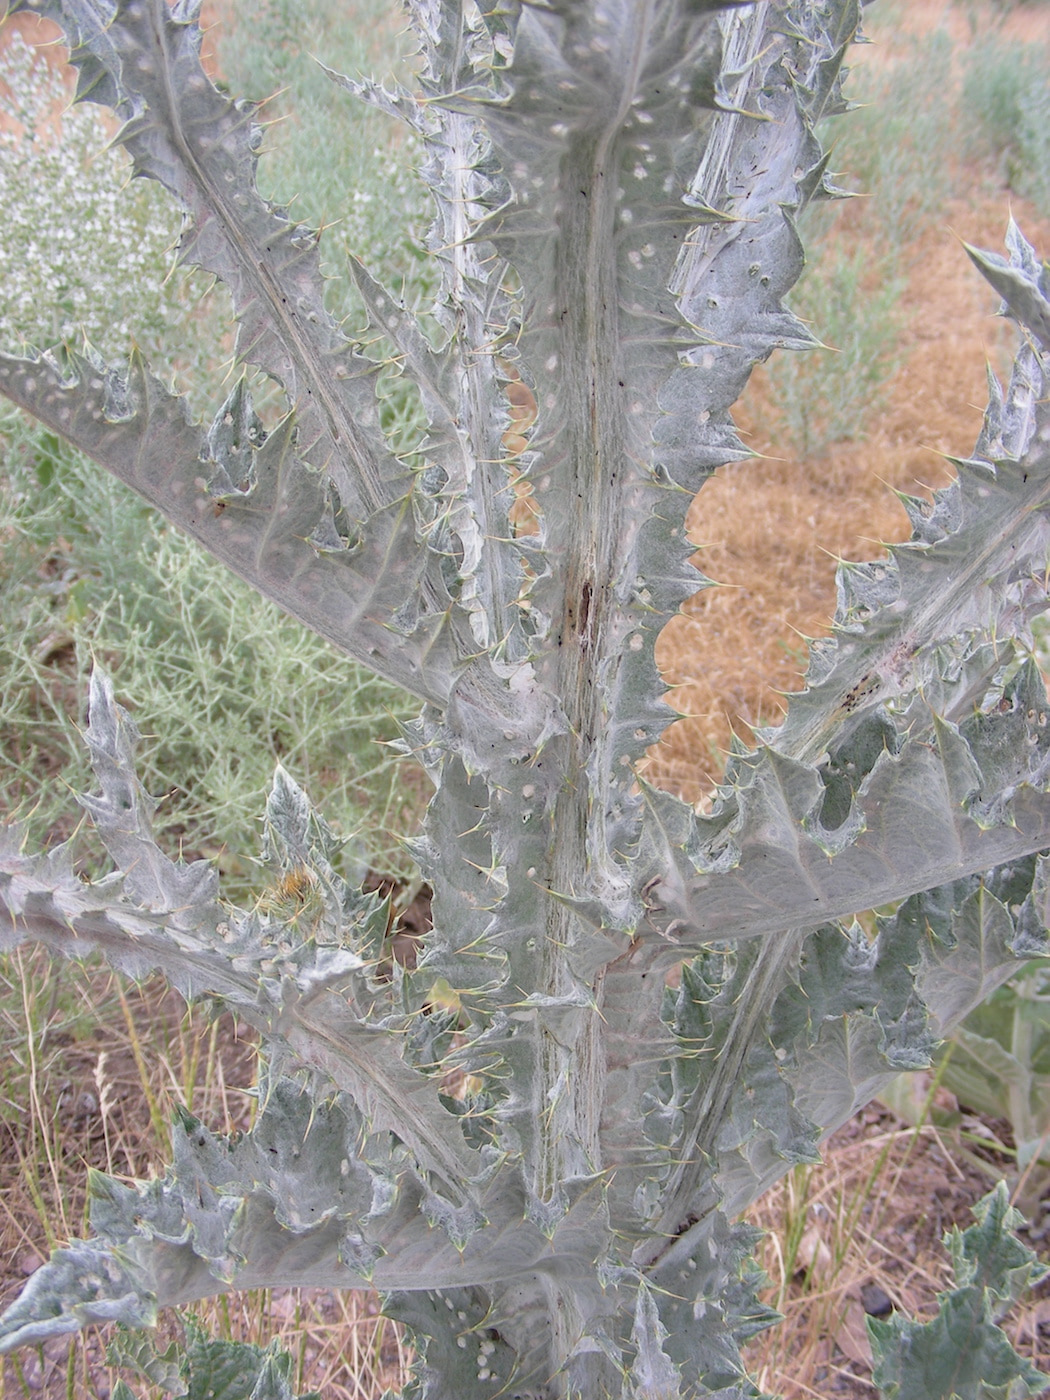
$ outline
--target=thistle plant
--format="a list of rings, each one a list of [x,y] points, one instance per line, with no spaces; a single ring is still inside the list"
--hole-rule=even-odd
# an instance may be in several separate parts
[[[402,744],[429,769],[435,793],[414,853],[434,892],[434,924],[412,969],[387,955],[388,907],[344,877],[339,842],[286,773],[278,772],[267,809],[265,854],[290,898],[245,911],[220,901],[211,867],[170,861],[157,847],[133,761],[134,727],[101,672],[92,681],[88,740],[100,791],[82,799],[117,866],[112,878],[86,886],[61,848],[34,857],[10,829],[0,856],[3,943],[35,938],[68,957],[99,951],[132,977],[160,969],[189,998],[213,998],[259,1028],[265,1056],[253,1129],[227,1141],[185,1116],[163,1180],[92,1179],[92,1238],[56,1252],[3,1318],[3,1346],[37,1342],[98,1319],[150,1324],[158,1310],[231,1288],[292,1284],[379,1288],[419,1347],[411,1395],[460,1399],[751,1396],[739,1345],[769,1322],[741,1211],[902,1070],[926,1065],[939,1040],[1027,958],[1047,950],[1050,708],[1029,648],[1029,620],[1046,605],[1050,317],[1046,272],[1012,224],[1008,258],[971,252],[1023,330],[1010,387],[992,391],[980,442],[934,500],[906,499],[914,539],[875,564],[841,566],[835,636],[813,646],[807,682],[780,725],[733,753],[717,801],[700,812],[646,783],[638,764],[672,719],[653,654],[661,627],[700,586],[684,524],[691,499],[719,465],[746,457],[729,415],[755,362],[814,340],[782,303],[803,267],[797,212],[834,191],[814,128],[843,109],[840,65],[859,23],[857,0],[545,0],[411,0],[422,55],[419,93],[332,74],[351,95],[407,122],[424,147],[438,296],[424,325],[358,262],[349,268],[381,344],[421,396],[427,438],[405,458],[383,436],[374,389],[380,366],[326,313],[316,234],[257,196],[254,108],[219,95],[201,69],[193,0],[23,0],[65,26],[83,97],[112,106],[137,174],[161,181],[187,210],[179,257],[226,282],[237,314],[237,357],[283,387],[288,413],[266,429],[240,380],[211,423],[198,424],[136,353],[120,368],[62,346],[37,357],[0,356],[2,391],[113,471],[284,609],[423,703]],[[931,1330],[890,1325],[877,1338],[886,1394],[1034,1394],[1043,1384],[996,1328],[1005,1305],[1038,1272],[1000,1195],[954,1245],[958,1286]],[[291,1395],[278,1359],[251,1352],[228,1394]],[[522,380],[538,406],[526,452],[507,453],[509,386]]]

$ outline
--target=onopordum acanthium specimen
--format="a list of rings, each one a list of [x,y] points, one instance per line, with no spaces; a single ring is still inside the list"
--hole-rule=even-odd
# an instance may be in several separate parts
[[[705,581],[692,566],[684,519],[692,497],[718,465],[747,457],[728,414],[756,361],[814,342],[783,304],[804,263],[794,218],[807,201],[834,194],[814,127],[843,108],[839,65],[858,28],[858,0],[767,0],[740,6],[693,0],[410,0],[423,58],[419,93],[332,77],[418,132],[436,213],[429,241],[441,285],[427,328],[359,265],[350,268],[378,337],[419,392],[429,428],[416,455],[396,457],[378,425],[375,364],[326,312],[316,235],[256,194],[254,108],[219,94],[201,68],[194,0],[16,0],[64,25],[83,97],[112,106],[138,174],[162,181],[187,210],[180,256],[226,282],[238,316],[237,356],[283,386],[288,414],[267,432],[239,382],[210,424],[200,425],[137,356],[118,369],[64,347],[33,357],[0,356],[2,391],[137,489],[271,599],[424,703],[404,742],[428,767],[436,791],[415,852],[434,893],[434,927],[411,971],[385,957],[386,907],[341,876],[339,844],[287,774],[278,773],[266,815],[269,861],[310,884],[309,920],[221,904],[210,866],[170,861],[151,839],[151,802],[133,772],[134,729],[101,673],[94,678],[88,735],[101,793],[83,800],[122,875],[88,886],[61,849],[33,858],[9,830],[0,857],[3,943],[33,938],[70,957],[97,950],[134,977],[159,969],[187,996],[216,998],[260,1030],[266,1059],[253,1131],[228,1143],[188,1117],[175,1128],[175,1162],[163,1181],[92,1180],[94,1238],[55,1253],[4,1317],[3,1346],[39,1341],[97,1319],[151,1323],[158,1309],[229,1288],[294,1284],[380,1288],[420,1348],[412,1395],[590,1400],[752,1395],[738,1346],[768,1322],[740,1211],[902,1070],[925,1065],[939,1038],[1046,941],[1050,812],[1048,703],[1027,630],[1045,604],[1050,492],[1047,274],[1012,224],[1008,258],[971,253],[1022,330],[1011,385],[993,392],[980,441],[945,492],[907,502],[915,537],[880,563],[841,567],[835,636],[813,648],[806,688],[754,750],[734,753],[716,804],[701,813],[644,782],[637,765],[673,717],[653,657],[660,628]],[[1003,1201],[985,1208],[942,1334],[888,1329],[878,1342],[887,1394],[907,1394],[907,1358],[922,1354],[924,1393],[985,1394],[978,1358],[1030,1261],[1007,1264]],[[508,387],[523,380],[538,405],[526,453],[507,456]],[[291,1395],[277,1361],[259,1352],[245,1395]],[[1032,1394],[1043,1384],[1008,1348],[995,1382]],[[468,1096],[447,1095],[449,1069],[467,1072]]]

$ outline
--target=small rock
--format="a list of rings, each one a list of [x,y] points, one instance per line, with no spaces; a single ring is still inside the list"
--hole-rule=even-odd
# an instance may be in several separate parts
[[[892,1301],[881,1287],[873,1283],[867,1283],[860,1289],[861,1301],[866,1314],[876,1317],[883,1317],[890,1313],[893,1309]]]

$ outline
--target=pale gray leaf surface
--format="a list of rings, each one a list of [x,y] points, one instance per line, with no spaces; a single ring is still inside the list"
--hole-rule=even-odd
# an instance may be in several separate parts
[[[415,1289],[424,1271],[431,1287],[447,1289],[486,1287],[497,1298],[505,1282],[540,1266],[557,1272],[561,1257],[565,1271],[601,1238],[601,1192],[582,1193],[550,1237],[526,1221],[520,1179],[508,1170],[478,1193],[486,1231],[461,1241],[451,1238],[428,1210],[428,1194],[404,1148],[384,1135],[375,1136],[346,1094],[319,1102],[298,1082],[262,1077],[260,1116],[249,1134],[219,1139],[189,1114],[181,1113],[173,1126],[173,1164],[164,1179],[131,1183],[94,1173],[91,1182],[92,1241],[59,1251],[33,1275],[31,1284],[0,1324],[0,1350],[77,1329],[87,1321],[118,1320],[131,1327],[152,1324],[158,1307],[185,1304],[227,1289],[300,1285]],[[61,1297],[80,1299],[76,1306],[61,1307]]]
[[[652,1137],[662,1130],[669,1140],[668,1159],[680,1165],[665,1172],[661,1202],[670,1219],[688,1212],[715,1179],[725,1210],[736,1215],[783,1173],[786,1162],[802,1159],[903,1070],[926,1066],[935,1047],[967,1014],[1018,969],[1024,959],[1047,951],[1045,862],[1030,857],[979,877],[971,877],[905,900],[893,916],[879,918],[874,942],[857,927],[826,926],[771,949],[745,942],[730,954],[708,953],[683,969],[681,986],[664,1019],[681,1048],[652,1103],[646,1126]]]
[[[1032,248],[1023,237],[1011,216],[1007,240],[1012,256],[1009,261],[998,254],[985,252],[964,244],[969,257],[988,282],[1003,298],[1003,313],[1008,314],[1031,333],[1045,352],[1050,353],[1050,282],[1046,265],[1038,264]]]
[[[398,1027],[358,1018],[341,992],[325,990],[332,982],[342,989],[351,981],[355,962],[344,954],[330,956],[322,945],[290,958],[282,947],[284,940],[264,924],[241,923],[183,910],[177,919],[146,916],[120,898],[119,885],[85,886],[71,874],[61,880],[56,860],[33,861],[19,852],[17,840],[9,837],[0,854],[0,900],[5,916],[0,945],[8,949],[25,940],[41,942],[56,954],[78,958],[99,951],[113,967],[137,979],[160,970],[187,998],[218,997],[290,1053],[292,1063],[310,1067],[355,1095],[379,1127],[396,1128],[423,1164],[452,1184],[469,1180],[483,1166],[467,1148],[454,1116],[441,1106],[436,1083],[400,1059],[405,1037]],[[372,1012],[383,999],[382,989],[371,996],[361,994],[362,1010]]]
[[[750,1225],[730,1222],[722,1210],[708,1208],[700,1222],[676,1242],[666,1258],[647,1273],[664,1335],[661,1349],[684,1373],[698,1376],[703,1387],[699,1394],[717,1396],[722,1400],[759,1400],[759,1391],[749,1382],[739,1349],[748,1340],[780,1319],[778,1314],[761,1302],[759,1295],[768,1281],[752,1259],[759,1235]]]
[[[821,643],[813,652],[806,691],[792,697],[784,725],[762,737],[784,755],[816,763],[831,744],[841,741],[864,714],[934,680],[946,649],[964,653],[981,638],[1017,636],[1026,641],[1030,616],[1046,608],[1044,574],[1050,539],[1050,416],[1045,399],[1046,371],[1041,357],[1031,346],[1021,347],[1006,394],[991,380],[991,399],[972,458],[955,461],[959,477],[931,501],[907,500],[914,533],[910,543],[890,548],[890,559],[841,567],[833,643]],[[1015,271],[1024,262],[1015,252]]]
[[[529,589],[523,553],[527,548],[511,523],[516,467],[509,461],[503,438],[510,421],[504,387],[518,353],[513,343],[514,302],[506,290],[506,268],[472,237],[479,221],[505,198],[505,182],[494,167],[488,136],[475,116],[442,102],[450,90],[460,97],[486,84],[493,55],[481,18],[462,6],[439,17],[421,18],[422,66],[419,95],[333,74],[333,79],[359,98],[407,122],[422,140],[425,156],[421,175],[434,196],[435,218],[426,241],[440,275],[440,291],[432,310],[446,337],[439,351],[432,350],[412,317],[357,264],[350,268],[375,328],[390,341],[416,383],[428,418],[427,457],[443,479],[436,488],[436,512],[459,544],[459,604],[465,609],[475,641],[503,660],[519,662],[528,652],[521,601]],[[479,354],[472,348],[484,345],[500,351]]]
[[[12,1346],[103,1314],[137,1326],[146,1320],[140,1294],[159,1307],[189,1302],[222,1288],[317,1282],[411,1288],[424,1268],[435,1283],[490,1287],[544,1259],[551,1268],[563,1250],[568,1260],[604,1246],[603,1192],[577,1190],[544,1230],[532,1223],[519,1174],[467,1149],[454,1118],[438,1105],[434,1082],[400,1062],[407,1042],[396,1020],[386,1033],[373,1021],[385,989],[370,981],[362,958],[323,942],[323,928],[299,947],[289,944],[289,926],[276,930],[207,901],[171,911],[173,887],[188,893],[182,869],[153,849],[137,892],[169,913],[164,923],[125,904],[113,884],[101,891],[83,886],[54,855],[36,864],[12,849],[5,859],[4,903],[13,917],[10,938],[39,937],[63,954],[81,956],[101,944],[113,964],[140,976],[158,966],[188,995],[217,994],[267,1034],[279,1057],[352,1089],[373,1133],[393,1129],[405,1144],[380,1176],[362,1166],[354,1149],[365,1131],[360,1114],[344,1096],[326,1108],[285,1080],[264,1091],[264,1111],[251,1135],[225,1146],[189,1117],[176,1130],[175,1162],[167,1180],[133,1186],[97,1177],[92,1224],[109,1246],[88,1261],[62,1254],[40,1274],[24,1307],[9,1319]],[[323,915],[346,936],[350,919],[359,926],[360,948],[374,950],[385,912],[376,899],[354,894],[333,868],[335,841],[286,774],[279,774],[268,808],[270,859],[304,865],[319,888]],[[104,792],[92,808],[105,838],[138,868],[150,844],[148,804],[131,768],[132,729],[100,677],[93,689],[92,747]],[[75,1275],[84,1303],[55,1325],[47,1279],[68,1293]],[[433,1172],[438,1190],[417,1179],[419,1165]],[[486,1178],[473,1191],[464,1184],[480,1170]],[[33,877],[42,866],[49,898]],[[373,1147],[367,1155],[373,1165],[385,1156]]]
[[[677,866],[680,873],[660,886],[668,914],[654,919],[657,928],[689,939],[694,902],[702,895],[703,938],[810,925],[826,915],[838,917],[1046,846],[1047,831],[1035,791],[1044,784],[1042,765],[1034,761],[1019,784],[1002,769],[994,748],[1016,741],[1043,751],[1039,720],[1046,710],[1041,684],[1029,688],[1027,700],[1003,693],[996,703],[1033,727],[1020,739],[990,713],[969,721],[975,706],[991,707],[987,697],[1011,654],[1010,637],[1026,640],[1029,616],[1047,606],[1044,579],[1048,545],[1046,499],[1050,478],[1043,366],[1033,350],[1023,347],[1006,398],[995,387],[975,457],[959,464],[959,479],[928,506],[911,503],[915,537],[891,561],[842,569],[836,640],[815,650],[808,690],[792,699],[784,726],[763,736],[768,746],[731,764],[720,803],[711,817],[698,820],[665,794],[646,794],[653,816],[642,835],[654,875]],[[943,721],[924,720],[909,694],[919,685],[939,713],[966,722],[954,738]],[[899,800],[903,829],[919,838],[893,852],[895,837],[879,815]],[[778,890],[779,925],[754,897],[752,881]],[[936,856],[936,845],[959,862],[953,870]],[[894,879],[914,861],[914,884]],[[842,904],[824,902],[836,885]],[[1015,237],[1015,260],[1027,258]],[[706,872],[694,882],[689,866]]]
[[[68,1247],[54,1251],[49,1261],[36,1270],[17,1299],[0,1317],[0,1352],[26,1345],[36,1345],[77,1331],[89,1324],[117,1321],[132,1327],[154,1326],[158,1311],[152,1278],[144,1278],[115,1258],[105,1241],[73,1242]]]
[[[438,703],[445,700],[459,669],[446,628],[447,599],[435,560],[419,549],[411,495],[376,513],[363,529],[347,531],[340,501],[325,478],[300,459],[294,420],[286,418],[265,440],[251,430],[250,406],[239,386],[207,432],[189,421],[184,401],[169,393],[134,354],[126,378],[72,354],[64,367],[45,357],[28,360],[0,354],[0,388],[10,398],[126,482],[254,587],[335,645],[414,694]],[[410,599],[418,610],[410,625],[397,626],[398,615]]]
[[[649,1287],[643,1283],[638,1290],[632,1342],[636,1352],[630,1374],[635,1400],[679,1400],[681,1375],[679,1370],[663,1348],[667,1333],[660,1319],[657,1307]]]
[[[801,252],[784,206],[800,206],[822,185],[821,156],[810,127],[831,100],[835,60],[857,19],[850,5],[836,6],[834,34],[807,20],[804,31],[784,32],[779,12],[747,20],[669,5],[604,48],[602,25],[587,5],[563,14],[515,6],[487,37],[453,5],[425,18],[432,53],[456,54],[442,99],[435,93],[433,182],[452,178],[451,150],[477,174],[460,205],[493,210],[472,232],[473,246],[506,257],[520,282],[523,323],[515,344],[518,369],[536,397],[539,415],[525,465],[541,520],[527,602],[534,679],[564,712],[543,743],[510,753],[471,753],[470,774],[442,765],[433,850],[450,849],[447,832],[474,833],[451,860],[424,862],[436,885],[433,970],[485,997],[488,1012],[501,1012],[478,1041],[512,1069],[504,1118],[508,1147],[527,1150],[539,1202],[599,1158],[605,1079],[601,1003],[593,988],[601,967],[624,954],[641,915],[639,865],[629,866],[640,819],[632,765],[670,720],[652,650],[661,624],[703,581],[689,564],[684,522],[689,495],[716,464],[743,455],[726,413],[753,364],[777,344],[809,342],[779,301],[801,270]],[[734,237],[709,245],[695,267],[686,254],[681,288],[667,290],[691,231],[710,222],[762,228],[761,256]],[[714,207],[733,198],[729,170],[745,149],[771,171],[743,215]],[[735,43],[754,49],[732,77],[732,94],[717,88],[723,47]],[[741,259],[761,264],[734,303],[721,296]],[[698,178],[698,161],[717,127],[723,158]],[[530,947],[545,949],[540,984],[528,987]],[[543,930],[536,928],[536,882],[551,892]],[[456,249],[463,226],[441,229],[446,249]],[[703,353],[687,371],[682,357],[701,341]],[[463,274],[482,310],[487,292]],[[445,951],[454,912],[462,929]],[[471,891],[466,920],[458,888]],[[590,670],[592,652],[611,659]],[[535,1130],[540,1105],[549,1125]]]
[[[255,195],[252,113],[202,86],[190,5],[69,0],[64,14],[81,42],[82,86],[117,106],[138,168],[176,188],[192,212],[186,252],[229,279],[242,315],[241,352],[281,378],[298,410],[266,438],[240,386],[208,430],[192,429],[142,370],[73,386],[56,364],[3,361],[18,392],[168,500],[205,542],[236,555],[321,630],[429,703],[403,737],[438,787],[417,852],[434,892],[434,922],[414,971],[383,964],[386,910],[344,873],[342,852],[286,774],[278,774],[268,812],[267,857],[303,898],[242,913],[218,906],[207,872],[186,871],[156,850],[130,759],[132,732],[100,682],[89,735],[103,792],[87,804],[124,873],[93,887],[77,881],[62,851],[33,861],[11,839],[0,860],[5,939],[37,937],[66,954],[99,948],[137,975],[160,966],[186,993],[222,996],[269,1038],[270,1092],[252,1135],[228,1143],[183,1120],[173,1169],[161,1183],[96,1183],[96,1226],[110,1243],[43,1269],[12,1336],[56,1328],[55,1288],[71,1287],[80,1309],[123,1313],[250,1282],[379,1282],[422,1341],[410,1395],[430,1400],[546,1400],[574,1390],[596,1400],[751,1395],[738,1346],[768,1320],[747,1255],[750,1235],[727,1221],[902,1066],[923,1064],[935,1040],[1023,957],[1044,949],[1047,880],[1033,853],[1050,847],[1050,724],[1040,677],[1016,661],[1045,595],[1049,474],[1044,367],[1034,340],[1024,350],[954,488],[909,507],[916,535],[884,564],[843,568],[835,638],[814,651],[807,689],[755,754],[736,754],[718,803],[702,815],[637,782],[636,764],[670,719],[653,653],[659,628],[704,581],[689,564],[689,497],[718,465],[744,455],[728,413],[756,361],[812,340],[782,303],[803,266],[794,213],[830,191],[814,124],[843,107],[838,66],[859,20],[854,0],[777,0],[729,9],[683,0],[474,5],[467,0],[412,0],[422,42],[422,96],[344,83],[418,132],[438,213],[429,239],[440,267],[439,342],[361,268],[354,271],[372,321],[420,392],[430,434],[413,477],[377,437],[371,366],[324,317],[314,241]],[[1031,251],[1013,230],[1005,286],[1030,322],[1046,289]],[[537,403],[526,453],[507,460],[508,383],[519,376]],[[884,902],[899,905],[869,941],[852,917]],[[156,465],[146,429],[177,443],[176,466]],[[515,491],[531,492],[537,534],[515,525]],[[448,1069],[471,1076],[460,1101],[445,1096]],[[214,190],[244,180],[243,210]],[[288,1080],[306,1068],[312,1100]],[[672,991],[666,974],[694,954]]]
[[[682,950],[715,940],[770,936],[844,917],[1046,848],[1050,843],[1050,796],[1045,791],[1046,695],[1030,719],[1022,696],[1003,696],[995,701],[1003,710],[985,714],[978,725],[959,730],[915,700],[907,715],[911,732],[896,753],[884,747],[854,794],[847,841],[836,850],[838,831],[827,832],[820,819],[826,791],[817,770],[767,749],[737,761],[736,786],[725,793],[720,812],[699,819],[668,795],[649,791],[646,798],[656,817],[642,838],[653,843],[642,853],[653,879],[670,870],[654,890],[653,932]],[[1025,736],[1012,789],[1002,792],[995,787],[997,740],[1011,724],[1024,727]],[[998,793],[994,812],[982,794]],[[683,831],[680,845],[667,841]]]
[[[171,861],[159,849],[153,839],[151,819],[157,805],[138,780],[133,761],[133,749],[140,736],[128,713],[115,702],[111,680],[104,673],[95,669],[90,682],[89,723],[84,735],[91,754],[93,771],[103,791],[98,796],[81,796],[81,804],[89,813],[116,865],[124,873],[124,890],[136,904],[154,912],[173,912],[188,906],[213,907],[218,888],[218,875],[207,861],[200,860],[188,865]]]

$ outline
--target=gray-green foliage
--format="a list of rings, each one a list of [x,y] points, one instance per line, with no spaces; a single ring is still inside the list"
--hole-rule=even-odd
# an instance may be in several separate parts
[[[220,36],[219,55],[225,79],[234,92],[275,95],[265,105],[264,116],[279,123],[260,169],[260,191],[268,198],[289,203],[295,218],[327,231],[321,249],[328,309],[356,330],[366,323],[362,302],[347,268],[350,257],[361,260],[415,310],[423,312],[434,290],[433,269],[422,242],[429,218],[425,188],[414,173],[423,156],[417,134],[362,104],[348,104],[325,68],[345,73],[371,71],[382,56],[382,71],[410,81],[412,44],[401,15],[383,0],[357,0],[350,18],[329,0],[263,0],[234,15]],[[412,382],[392,370],[379,383],[381,422],[396,451],[412,451],[425,431],[426,421]],[[384,339],[371,353],[395,354]]]
[[[836,636],[813,649],[807,683],[780,726],[733,756],[717,803],[702,814],[645,783],[636,766],[671,719],[653,653],[660,628],[705,581],[692,567],[684,520],[694,493],[720,464],[746,457],[728,414],[756,361],[813,340],[781,303],[803,268],[796,214],[828,191],[816,124],[842,107],[838,66],[859,22],[856,0],[781,0],[737,8],[687,0],[555,0],[482,10],[456,0],[412,0],[422,54],[421,94],[348,78],[335,81],[415,132],[433,202],[434,321],[426,327],[360,263],[352,271],[374,329],[420,397],[427,439],[409,458],[392,451],[375,397],[377,366],[328,313],[316,237],[256,194],[254,110],[218,95],[201,70],[191,0],[25,0],[60,19],[75,42],[82,94],[114,106],[137,171],[166,183],[188,212],[180,253],[226,282],[238,317],[238,357],[284,387],[288,416],[263,424],[240,380],[212,422],[197,423],[138,354],[119,368],[69,351],[0,359],[2,390],[145,495],[259,590],[425,706],[402,741],[429,769],[436,791],[415,854],[434,891],[434,924],[412,969],[389,957],[387,906],[348,879],[340,843],[282,769],[267,804],[266,859],[302,893],[295,910],[220,902],[212,868],[170,860],[152,837],[154,804],[134,772],[135,728],[100,670],[92,679],[88,741],[99,792],[82,799],[120,874],[85,886],[62,847],[36,857],[11,829],[0,854],[3,939],[35,938],[67,956],[98,950],[133,977],[160,968],[186,996],[218,998],[260,1031],[267,1059],[254,1128],[228,1142],[188,1115],[175,1126],[171,1170],[150,1183],[92,1179],[92,1237],[57,1252],[4,1317],[3,1346],[37,1342],[101,1319],[144,1325],[162,1308],[233,1287],[376,1284],[417,1341],[414,1397],[622,1400],[754,1396],[738,1347],[768,1322],[741,1210],[903,1069],[926,1065],[939,1040],[1028,957],[1046,952],[1050,818],[1050,706],[1028,649],[1030,618],[1045,607],[1050,479],[1045,272],[1013,225],[1009,260],[974,254],[1023,330],[1010,387],[994,385],[981,439],[947,491],[909,504],[915,536],[881,563],[840,568]],[[506,460],[507,383],[523,377],[539,406],[526,455]],[[532,490],[539,532],[515,527],[516,472]]]
[[[965,68],[963,97],[975,126],[975,146],[983,152],[989,150],[999,159],[1006,182],[1012,189],[1032,200],[1044,215],[1050,214],[1050,44],[1033,42],[1023,44],[994,37],[976,47]]]
[[[1007,1189],[1003,1183],[973,1209],[978,1222],[961,1233],[956,1226],[944,1239],[953,1261],[954,1288],[941,1296],[937,1317],[921,1324],[896,1316],[884,1322],[868,1320],[875,1354],[874,1380],[887,1400],[948,1400],[965,1395],[987,1400],[1040,1394],[1046,1387],[1046,1377],[1017,1355],[998,1323],[1028,1287],[1044,1278],[1047,1270],[1010,1231],[1024,1222],[1020,1213],[1010,1207]]]
[[[121,1367],[180,1400],[322,1400],[316,1392],[296,1396],[290,1377],[292,1360],[273,1343],[267,1349],[209,1338],[191,1315],[185,1317],[186,1346],[180,1350],[173,1342],[162,1354],[150,1345],[147,1335],[122,1331],[106,1358],[110,1365]],[[135,1400],[134,1394],[122,1379],[114,1390],[112,1400]]]

